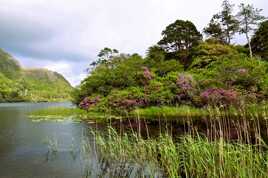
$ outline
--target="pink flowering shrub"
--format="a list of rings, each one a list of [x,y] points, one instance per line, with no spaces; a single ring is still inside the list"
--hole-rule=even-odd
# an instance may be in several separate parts
[[[148,67],[142,67],[143,71],[144,78],[148,80],[152,80],[153,78],[153,76]]]
[[[220,88],[209,88],[201,93],[201,99],[205,104],[212,105],[222,105],[227,106],[232,104],[236,104],[238,100],[238,94],[236,91],[232,90],[228,90]]]
[[[154,76],[153,72],[151,72],[149,68],[144,66],[140,68],[142,69],[137,73],[135,81],[136,80],[137,80],[139,84],[144,86],[148,85],[153,78],[154,78]]]
[[[177,86],[179,87],[184,91],[190,90],[193,89],[194,81],[191,75],[188,75],[183,74],[179,75],[179,76],[176,82]]]
[[[175,100],[177,103],[184,104],[190,104],[192,103],[192,99],[195,94],[198,93],[196,86],[196,84],[192,76],[188,74],[180,74],[177,79],[176,81],[176,85],[178,89],[176,93]]]
[[[94,106],[100,101],[100,97],[98,96],[94,97],[96,98],[90,99],[90,97],[86,97],[80,102],[79,107],[82,109],[86,110],[90,109],[90,107]]]
[[[146,97],[144,96],[144,92],[142,88],[134,87],[123,90],[113,90],[111,94],[107,97],[107,107],[111,109],[112,109],[113,112],[118,113],[126,111],[129,111],[135,108],[135,107],[139,107],[147,105],[148,102],[147,101]]]

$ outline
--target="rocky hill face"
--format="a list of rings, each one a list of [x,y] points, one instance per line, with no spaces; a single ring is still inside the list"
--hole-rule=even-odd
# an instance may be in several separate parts
[[[46,69],[24,69],[20,66],[19,62],[14,59],[11,55],[0,49],[0,102],[26,101],[61,101],[70,99],[70,93],[72,88],[69,82],[60,74],[56,72],[50,71]]]

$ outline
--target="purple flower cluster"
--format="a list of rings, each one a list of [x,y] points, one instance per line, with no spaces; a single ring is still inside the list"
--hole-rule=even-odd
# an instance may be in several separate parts
[[[82,109],[87,110],[92,106],[96,105],[100,100],[100,97],[98,96],[96,97],[92,99],[91,99],[88,97],[86,97],[80,102],[79,107]]]
[[[147,104],[147,101],[142,99],[125,99],[118,101],[114,101],[110,102],[110,105],[114,106],[112,107],[120,108],[128,110],[130,110],[135,107],[139,107],[144,106]]]
[[[206,103],[206,104],[215,105],[228,105],[236,103],[238,98],[238,94],[236,91],[232,90],[227,90],[220,88],[211,88],[202,92],[200,96],[201,96],[202,101]]]
[[[153,76],[148,67],[142,67],[143,71],[143,75],[146,80],[152,80],[153,78]]]
[[[193,78],[189,75],[187,75],[181,74],[178,78],[176,83],[177,85],[178,86],[183,90],[185,91],[190,90],[193,88]]]

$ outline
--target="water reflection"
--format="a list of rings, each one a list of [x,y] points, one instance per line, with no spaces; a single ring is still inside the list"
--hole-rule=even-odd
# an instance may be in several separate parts
[[[46,122],[32,123],[27,117],[27,113],[33,110],[53,106],[62,106],[71,107],[71,103],[40,103],[36,104],[28,103],[16,103],[12,104],[0,104],[0,178],[8,178],[15,177],[26,178],[61,177],[73,178],[76,177],[83,177],[84,174],[81,162],[82,159],[77,157],[78,151],[76,150],[80,150],[81,136],[87,128],[83,123],[79,123],[65,122],[61,123],[51,122]],[[51,139],[53,141],[46,142]]]

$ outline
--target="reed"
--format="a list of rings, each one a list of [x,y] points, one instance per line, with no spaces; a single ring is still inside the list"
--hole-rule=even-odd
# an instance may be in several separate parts
[[[268,152],[265,150],[260,150],[259,145],[257,146],[249,144],[235,143],[230,143],[221,138],[214,141],[209,141],[209,139],[198,136],[188,135],[181,137],[176,141],[169,135],[165,134],[155,139],[145,139],[136,134],[126,134],[120,135],[112,128],[108,128],[108,134],[104,135],[95,131],[92,133],[94,134],[98,152],[102,160],[106,160],[106,165],[140,165],[140,167],[146,167],[148,164],[152,170],[146,172],[152,172],[149,176],[154,177],[156,172],[161,172],[160,177],[215,177],[268,177]],[[118,166],[117,173],[112,176],[120,175],[120,171],[124,171],[124,175],[128,176],[132,174],[132,169],[121,169]],[[261,143],[263,147],[267,148],[267,144]],[[141,177],[146,175],[135,175]]]

